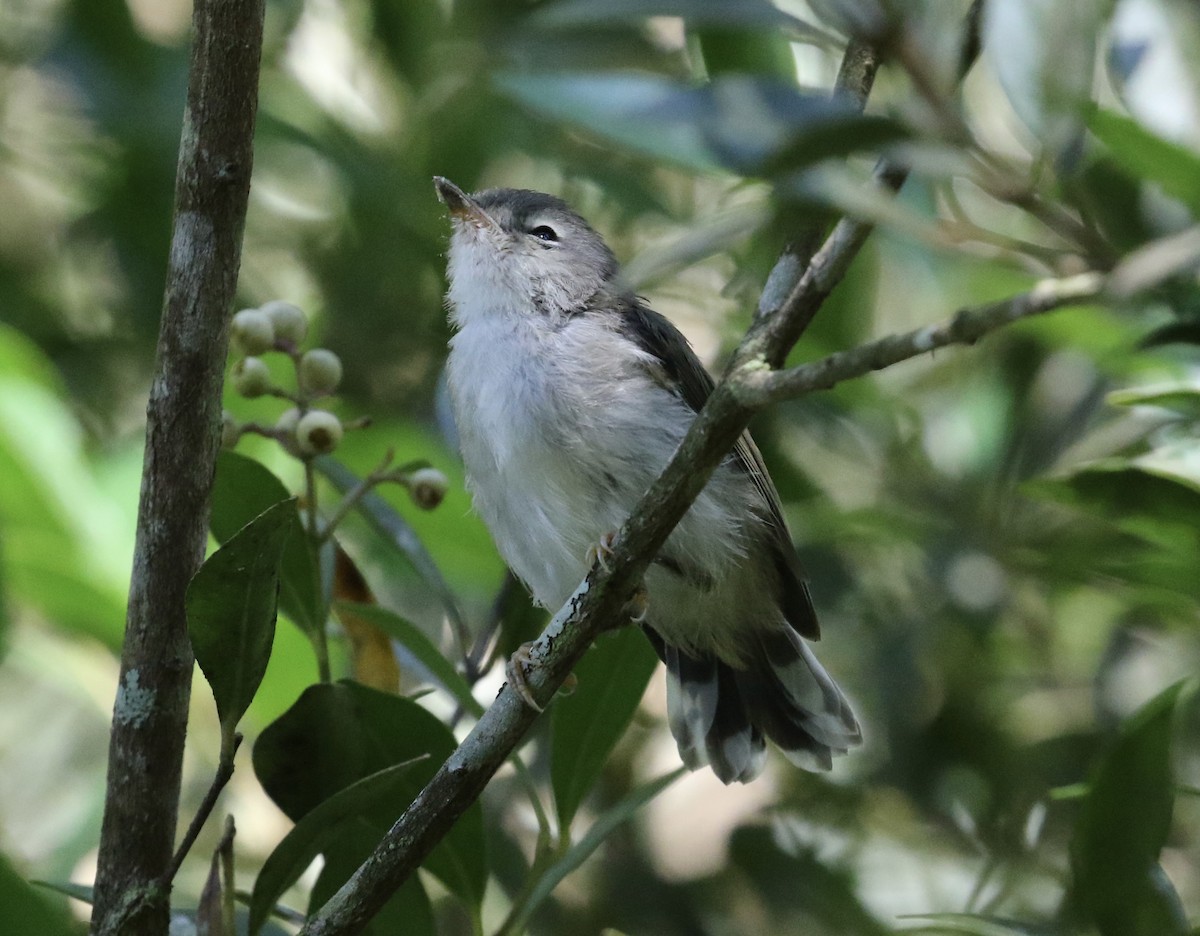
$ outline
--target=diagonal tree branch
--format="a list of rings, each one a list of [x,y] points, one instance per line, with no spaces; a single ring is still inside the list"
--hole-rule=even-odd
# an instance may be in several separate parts
[[[608,568],[594,567],[530,650],[531,669],[526,686],[539,706],[547,704],[596,637],[615,622],[625,621],[626,607],[651,560],[747,426],[756,409],[740,401],[729,376],[718,385],[664,472],[647,492],[619,534]],[[508,685],[354,875],[305,925],[300,936],[343,936],[360,932],[396,889],[411,875],[469,805],[476,800],[499,767],[539,715]],[[803,245],[782,257],[759,309],[758,318],[732,359],[728,375],[778,366],[847,269],[873,228],[868,223],[843,219],[806,266],[799,259]],[[864,104],[879,57],[856,43],[849,48],[840,79],[859,91]],[[902,168],[884,165],[877,176],[884,185],[899,188],[907,172]],[[804,245],[814,234],[803,231],[795,243]],[[968,31],[978,29],[974,9],[968,20]]]
[[[809,260],[820,230],[798,231],[770,276],[751,329],[732,358],[724,380],[720,381],[665,470],[643,497],[620,532],[606,570],[596,565],[529,651],[532,665],[526,686],[539,706],[546,705],[597,636],[627,616],[625,609],[649,563],[746,428],[756,408],[740,400],[735,386],[741,375],[780,366],[830,292],[842,278],[873,228],[870,223],[844,219]],[[489,709],[353,876],[305,925],[300,936],[346,936],[360,931],[391,895],[415,870],[468,806],[476,800],[501,764],[539,715],[507,684]],[[880,61],[876,50],[855,40],[848,46],[838,78],[838,89],[864,105]],[[961,70],[964,75],[977,56],[980,0],[976,0],[967,16]],[[907,176],[907,167],[883,162],[875,176],[880,185],[896,190]]]
[[[537,704],[545,705],[595,638],[615,621],[623,620],[625,606],[654,555],[723,459],[753,413],[772,402],[809,393],[954,344],[971,344],[989,333],[1028,317],[1104,298],[1110,279],[1097,271],[1066,278],[1043,281],[1024,293],[974,309],[964,309],[945,322],[887,338],[786,371],[776,371],[753,361],[728,374],[718,386],[673,459],[621,531],[607,572],[597,565],[547,627],[529,654],[536,664],[526,680]],[[509,750],[519,742],[538,715],[507,685],[473,730],[391,830],[374,854],[301,932],[309,936],[357,933],[388,897],[412,873],[465,807],[476,799]],[[819,254],[826,270],[844,268],[860,240],[831,238]]]
[[[119,684],[114,709],[93,916],[93,933],[117,936],[160,936],[168,930],[169,869],[176,824],[193,662],[184,609],[185,588],[202,560],[206,542],[212,480],[219,435],[222,373],[227,350],[228,315],[237,282],[250,179],[263,19],[263,0],[196,0],[187,102],[177,173],[172,239],[154,379],[150,395],[138,524]]]

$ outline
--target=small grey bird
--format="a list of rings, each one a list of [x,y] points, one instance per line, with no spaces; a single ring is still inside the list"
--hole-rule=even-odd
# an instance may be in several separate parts
[[[440,176],[434,183],[452,218],[447,301],[454,334],[447,369],[448,385],[473,501],[508,564],[542,606],[557,611],[583,579],[599,543],[618,530],[676,449],[714,385],[682,334],[623,284],[613,252],[587,222],[556,197],[528,190],[490,189],[471,196]],[[824,770],[862,736],[846,699],[804,642],[820,636],[814,609],[772,482],[754,442],[746,433],[669,538],[644,577],[647,605],[642,626],[667,668],[669,724],[684,763],[693,770],[707,763],[724,783],[751,781],[763,768],[768,737],[799,767]]]

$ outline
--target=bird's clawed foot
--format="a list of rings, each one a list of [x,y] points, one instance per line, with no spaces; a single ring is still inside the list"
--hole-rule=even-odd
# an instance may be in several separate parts
[[[533,696],[527,680],[526,673],[538,665],[531,652],[535,642],[527,642],[518,647],[506,664],[505,671],[508,682],[527,705],[538,713],[544,712],[544,707],[538,704]],[[564,681],[559,691],[569,695],[577,687],[578,680],[575,674],[571,672]]]
[[[597,543],[589,547],[585,558],[590,567],[598,563],[605,572],[611,572],[609,561],[614,551],[618,533],[612,530],[602,535]],[[649,608],[648,593],[643,583],[638,588],[625,608],[631,622],[635,624],[642,624],[646,619]]]
[[[598,543],[589,547],[586,556],[586,561],[589,567],[597,563],[607,572],[611,571],[609,560],[613,553],[617,536],[616,531],[610,531],[601,535]]]
[[[528,642],[519,646],[506,663],[505,671],[508,682],[527,705],[539,713],[544,711],[543,707],[536,702],[530,690],[526,677],[526,671],[536,665],[530,653],[533,643]]]

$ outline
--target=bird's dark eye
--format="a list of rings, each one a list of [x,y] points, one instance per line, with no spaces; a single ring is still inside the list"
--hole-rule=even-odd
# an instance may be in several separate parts
[[[540,225],[531,229],[530,234],[545,242],[557,242],[559,238],[557,232],[551,227],[547,225]]]

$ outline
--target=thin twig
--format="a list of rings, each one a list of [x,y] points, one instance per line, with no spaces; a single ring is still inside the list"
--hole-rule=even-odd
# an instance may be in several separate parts
[[[1004,183],[984,180],[984,188],[993,196],[1025,211],[1046,227],[1077,247],[1088,259],[1089,263],[1101,269],[1108,269],[1116,260],[1116,252],[1100,233],[1057,203],[1048,201],[1037,192],[1027,187],[1014,189],[1005,187]]]
[[[874,228],[872,223],[857,219],[844,218],[838,222],[820,250],[815,253],[801,275],[776,311],[756,321],[732,357],[727,372],[738,369],[750,363],[779,368],[832,290],[841,280]],[[882,162],[876,171],[875,178],[882,187],[899,188],[907,174],[906,168]]]
[[[394,458],[394,449],[389,448],[378,466],[345,494],[333,513],[319,533],[314,533],[315,541],[318,545],[326,541],[349,512],[376,486],[384,480]]]
[[[756,310],[756,321],[773,318],[787,303],[797,287],[821,241],[823,229],[820,225],[812,225],[806,229],[794,232],[768,277]],[[878,49],[862,39],[852,39],[847,47],[835,84],[834,95],[854,101],[860,111],[864,109],[882,58]],[[982,0],[974,0],[965,17],[958,64],[958,77],[960,82],[975,64],[981,49],[981,22]],[[883,159],[875,170],[875,180],[882,190],[898,191],[908,176],[908,168],[899,163]],[[863,227],[863,239],[870,233],[871,226]]]
[[[364,494],[358,505],[361,515],[381,536],[393,543],[410,562],[421,577],[435,592],[443,605],[455,643],[455,653],[464,659],[471,639],[470,629],[453,593],[448,587],[436,565],[411,527],[391,505],[375,490]],[[348,492],[359,483],[359,479],[342,464],[330,456],[321,456],[314,460],[314,465],[339,491]]]
[[[1022,319],[1064,307],[1093,301],[1105,295],[1107,280],[1101,273],[1091,272],[1066,278],[1044,280],[1027,292],[977,308],[962,310],[948,320],[902,334],[889,336],[844,352],[839,352],[815,362],[780,371],[748,366],[732,375],[732,386],[740,403],[756,409],[783,400],[830,388],[837,384],[952,345],[974,343],[987,334]]]
[[[240,746],[243,736],[237,732],[233,737],[232,751],[227,755],[223,752],[212,781],[170,863],[162,878],[162,884],[169,887],[186,856],[190,851],[203,827],[215,806],[217,800],[234,773],[234,755]]]
[[[513,936],[514,932],[525,933],[525,930],[513,930],[515,926],[524,914],[541,882],[567,851],[568,843],[560,838],[558,842],[552,846],[548,843],[540,843],[534,855],[534,859],[520,887],[512,898],[508,914],[497,929],[493,932],[492,936]]]
[[[820,245],[824,227],[820,220],[792,233],[770,273],[759,300],[755,317],[764,318],[776,313],[798,281],[813,254]],[[832,95],[853,102],[860,112],[864,109],[881,61],[878,50],[867,43],[853,38],[845,50]]]
[[[539,792],[537,783],[518,751],[513,751],[509,758],[509,762],[512,766],[520,784],[525,789],[539,829],[538,842],[539,848],[543,847],[553,838],[553,828]]]
[[[636,811],[684,775],[688,770],[682,766],[632,790],[624,799],[597,818],[580,840],[573,845],[565,838],[561,840],[559,848],[549,854],[553,860],[540,875],[531,874],[526,886],[515,901],[506,918],[492,936],[511,936],[526,932],[529,920],[537,908],[553,891],[557,885],[593,854],[608,837],[614,829],[630,819]]]
[[[222,887],[222,922],[224,932],[231,935],[236,933],[235,922],[235,878],[234,843],[236,828],[233,816],[227,815],[223,834],[217,849],[221,865]]]
[[[303,458],[305,485],[305,506],[307,515],[306,532],[318,553],[321,543],[319,536],[319,515],[317,503],[317,492],[316,475],[313,456]],[[311,637],[318,667],[319,681],[323,683],[333,682],[330,664],[326,623],[322,621],[318,627],[312,632]]]
[[[983,245],[991,245],[997,249],[999,257],[1019,263],[1022,267],[1031,271],[1033,264],[1037,266],[1036,276],[1053,275],[1061,271],[1064,261],[1079,256],[1076,252],[992,231],[977,224],[959,198],[952,183],[948,182],[938,187],[938,195],[950,216],[939,223],[943,236],[952,247],[963,250],[963,241],[973,241]]]
[[[310,537],[315,541],[319,533],[319,516],[317,504],[317,492],[315,470],[312,457],[305,457],[303,461],[305,484],[304,504],[307,515],[307,531]]]
[[[930,60],[911,35],[904,35],[894,46],[895,59],[909,76],[916,91],[927,104],[947,140],[973,155],[977,164],[976,183],[993,198],[1020,208],[1088,257],[1091,264],[1103,270],[1116,261],[1113,249],[1093,227],[1056,203],[1048,201],[1039,194],[1022,172],[1008,161],[985,149],[979,144],[957,105],[929,66]],[[968,14],[968,26],[960,53],[959,70],[960,80],[980,52],[980,21],[982,4],[976,0]]]
[[[309,400],[298,393],[289,391],[284,388],[276,386],[272,386],[264,395],[284,400],[300,407],[304,406]]]
[[[492,602],[486,623],[477,635],[470,648],[466,657],[466,670],[465,677],[470,685],[474,686],[482,676],[489,672],[496,661],[500,648],[500,638],[506,612],[511,601],[529,602],[528,593],[524,586],[510,570],[506,570],[505,577]]]
[[[270,911],[270,915],[291,924],[302,925],[307,918],[306,914],[298,910],[279,903],[274,903]],[[248,907],[252,901],[252,893],[243,889],[236,889],[235,894],[236,901]]]

